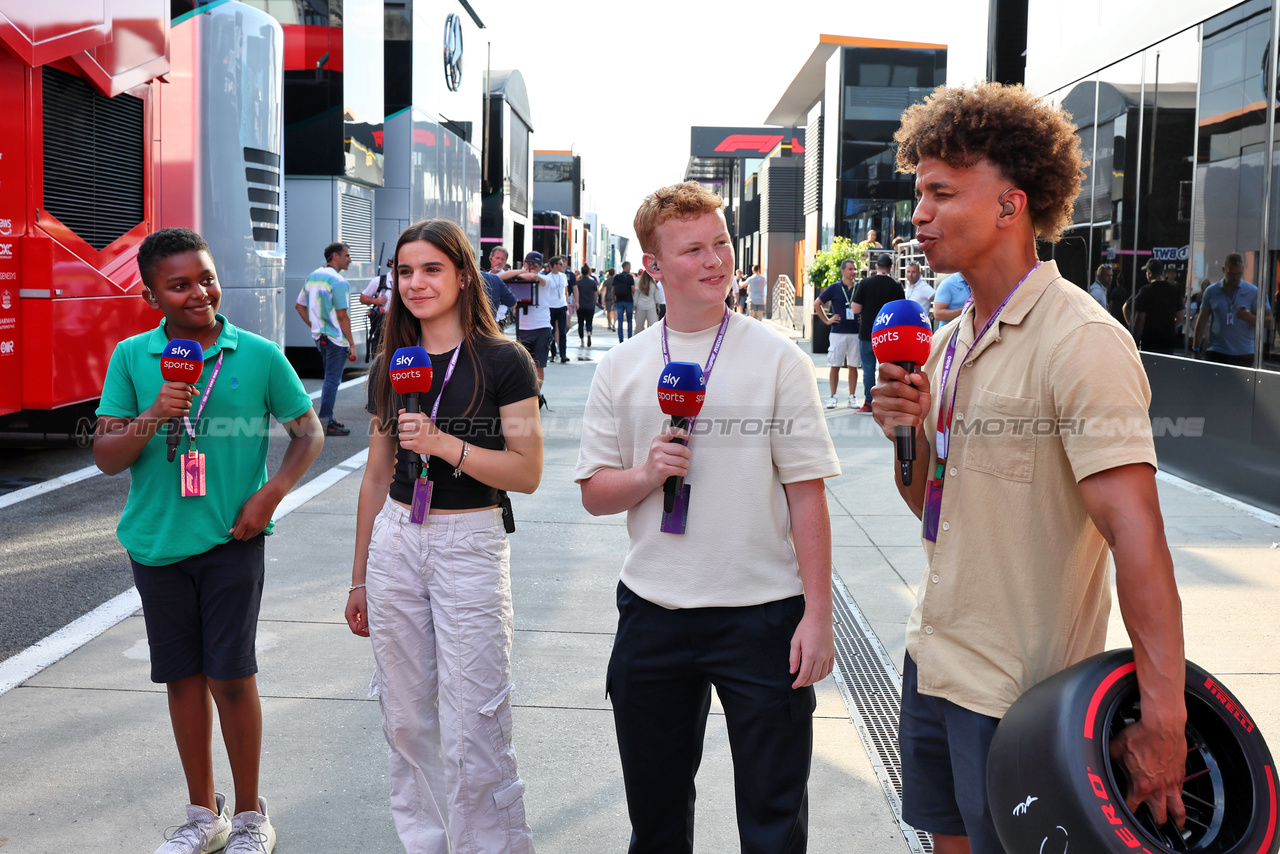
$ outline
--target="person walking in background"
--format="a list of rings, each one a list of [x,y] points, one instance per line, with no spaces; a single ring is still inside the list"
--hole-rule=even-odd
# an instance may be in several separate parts
[[[660,279],[655,279],[654,284],[656,292],[657,311],[659,320],[665,318],[667,308],[664,288]]]
[[[566,260],[563,256],[556,256],[549,261],[549,270],[543,274],[546,280],[549,313],[553,332],[551,346],[551,358],[554,362],[558,356],[560,363],[568,363],[567,350],[568,306],[567,297],[568,282],[565,274]]]
[[[517,308],[517,339],[529,353],[533,360],[540,393],[545,379],[545,372],[552,335],[550,312],[548,307],[550,284],[540,272],[543,265],[543,257],[540,252],[532,251],[525,255],[524,269],[518,278],[511,280],[525,284],[532,284],[534,291],[534,304]],[[545,405],[545,399],[539,394],[539,405]]]
[[[584,346],[584,327],[585,329],[585,346],[590,347],[593,321],[596,308],[600,284],[593,274],[589,266],[584,265],[573,292],[572,306],[577,318],[577,331],[580,342],[580,346]]]
[[[376,351],[384,317],[388,293],[393,286],[393,276],[390,259],[387,260],[387,270],[371,279],[366,287],[359,295],[359,303],[368,306],[368,324],[366,344],[366,362],[369,362]]]
[[[650,326],[658,324],[657,299],[655,281],[647,269],[642,268],[638,278],[634,296],[635,320],[637,334]]]
[[[398,286],[390,303],[382,357],[370,374],[369,455],[359,494],[352,581],[344,614],[351,632],[372,641],[384,735],[389,746],[391,817],[407,854],[469,851],[478,854],[534,854],[511,731],[511,653],[513,621],[507,532],[515,529],[506,492],[534,493],[542,476],[543,448],[535,370],[527,352],[501,334],[480,284],[480,272],[465,233],[451,221],[433,220],[413,224],[399,238],[395,252]],[[433,401],[428,412],[407,412],[389,377],[388,356],[416,344],[428,351],[432,366],[432,387],[422,402]]]
[[[765,297],[767,282],[765,278],[761,273],[761,266],[757,264],[752,266],[752,276],[748,277],[745,282],[748,292],[748,302],[751,315],[758,320],[764,320]]]
[[[615,275],[613,282],[613,289],[615,300],[617,330],[619,343],[624,340],[623,325],[624,315],[626,320],[626,333],[625,338],[630,338],[633,333],[633,318],[635,279],[630,272],[631,262],[623,262],[621,272]]]
[[[1259,289],[1253,284],[1243,279],[1243,257],[1237,252],[1226,254],[1222,268],[1223,278],[1207,287],[1203,293],[1194,333],[1193,352],[1197,358],[1219,363],[1244,367],[1253,367]],[[1264,307],[1264,327],[1269,329],[1271,324],[1270,303]]]
[[[1183,315],[1183,291],[1181,287],[1164,279],[1165,268],[1163,262],[1153,258],[1144,267],[1149,282],[1139,289],[1132,303],[1126,305],[1124,311],[1140,350],[1171,355],[1177,343],[1178,327]]]
[[[1119,322],[1127,327],[1129,327],[1125,319],[1124,310],[1132,294],[1128,285],[1123,280],[1119,272],[1113,270],[1112,283],[1107,290],[1107,301],[1106,306],[1110,314]]]
[[[347,361],[355,362],[357,357],[348,314],[350,286],[341,273],[349,268],[352,261],[347,244],[335,241],[326,247],[324,253],[326,263],[308,276],[294,305],[302,320],[309,325],[324,366],[324,378],[320,401],[319,417],[328,436],[347,436],[351,431],[333,418],[338,388]]]
[[[264,542],[278,504],[319,455],[325,439],[306,390],[276,344],[232,325],[219,311],[221,290],[207,242],[188,228],[168,228],[146,236],[136,255],[145,301],[164,318],[154,330],[121,341],[112,355],[97,413],[94,461],[106,475],[130,471],[129,495],[118,525],[119,540],[128,552],[146,626],[152,681],[165,685],[170,718],[188,793],[187,821],[173,830],[156,854],[203,854],[223,848],[230,854],[270,854],[277,836],[259,789],[262,730],[255,642],[265,571]],[[163,381],[160,361],[171,339],[187,339],[200,348],[188,358],[205,362],[203,394],[192,384]],[[215,787],[212,744],[215,704],[235,787],[235,815]],[[275,418],[290,436],[279,471],[267,479],[270,416]],[[179,418],[188,444],[178,463],[171,462],[161,425]]]
[[[1107,309],[1107,295],[1112,283],[1114,271],[1110,264],[1101,264],[1096,268],[1094,280],[1089,287],[1089,293],[1103,308]]]
[[[739,313],[746,314],[748,311],[748,288],[742,270],[735,270],[734,277],[734,287],[732,292],[736,292],[736,309]]]
[[[606,314],[607,328],[610,332],[614,330],[614,313],[615,299],[614,295],[613,284],[615,273],[613,268],[608,268],[605,273],[601,288],[602,302]]]
[[[874,319],[883,306],[889,302],[906,298],[901,284],[889,275],[893,265],[892,256],[883,252],[875,262],[876,274],[859,283],[849,307],[854,313],[863,316],[858,332],[861,359],[864,381],[864,404],[858,411],[863,414],[871,414],[872,388],[875,381],[876,359],[872,345],[872,334]]]
[[[906,298],[917,302],[927,314],[930,310],[935,293],[935,289],[926,281],[922,280],[922,273],[920,263],[912,262],[906,266]]]
[[[963,275],[958,272],[947,277],[940,282],[935,293],[932,306],[934,319],[941,324],[949,322],[960,315],[971,291]]]
[[[863,363],[858,338],[860,319],[851,307],[856,284],[857,261],[848,257],[840,263],[841,281],[823,290],[816,299],[820,318],[830,327],[828,356],[830,396],[826,405],[827,410],[837,407],[837,397],[840,369],[848,366],[848,408],[856,408],[855,399],[858,371]]]

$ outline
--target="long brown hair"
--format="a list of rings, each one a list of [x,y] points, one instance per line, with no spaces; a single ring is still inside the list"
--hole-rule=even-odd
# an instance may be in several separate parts
[[[467,408],[467,414],[473,411],[484,392],[484,375],[478,364],[476,346],[516,346],[502,335],[472,248],[464,232],[453,222],[441,219],[419,221],[408,227],[400,236],[395,247],[394,268],[399,271],[398,256],[402,247],[411,242],[426,241],[444,253],[459,272],[462,285],[459,295],[463,341],[461,346],[469,359],[478,382]],[[377,356],[370,368],[373,398],[382,429],[389,430],[396,421],[398,405],[387,367],[390,355],[398,349],[418,345],[421,332],[419,320],[403,304],[397,285],[390,290],[382,336]]]
[[[649,296],[652,288],[652,284],[655,280],[650,275],[647,269],[642,269],[637,283],[637,287],[644,296]]]

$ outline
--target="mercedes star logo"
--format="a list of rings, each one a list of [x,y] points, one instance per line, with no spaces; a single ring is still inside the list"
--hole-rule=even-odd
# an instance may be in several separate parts
[[[459,91],[462,77],[463,47],[463,35],[461,21],[458,15],[452,13],[447,16],[444,34],[444,70],[447,87],[451,91]]]

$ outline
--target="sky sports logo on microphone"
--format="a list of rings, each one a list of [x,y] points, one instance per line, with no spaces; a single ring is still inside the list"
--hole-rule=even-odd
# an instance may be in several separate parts
[[[887,343],[905,341],[930,346],[932,342],[932,331],[913,326],[884,329],[877,333],[873,333],[872,340],[873,348],[882,346]]]
[[[196,342],[185,339],[172,339],[167,344],[161,355],[161,375],[166,382],[184,382],[193,384],[198,381],[203,371],[204,363],[204,353],[200,345]]]
[[[685,390],[679,390],[667,391],[659,388],[658,393],[658,398],[660,402],[671,402],[683,405],[687,405],[691,402],[700,408],[705,400],[705,392],[692,393]]]
[[[683,378],[677,374],[669,372],[663,375],[660,384],[669,386],[675,388],[680,384]],[[705,377],[699,373],[697,379],[700,386],[705,386]]]

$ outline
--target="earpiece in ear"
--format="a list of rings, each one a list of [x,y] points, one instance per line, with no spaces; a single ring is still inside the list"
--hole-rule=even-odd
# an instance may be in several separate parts
[[[1016,214],[1016,206],[1010,201],[1004,201],[1004,196],[1016,187],[1011,186],[1001,193],[998,199],[1002,205],[1002,210],[1001,217],[1010,216]]]

